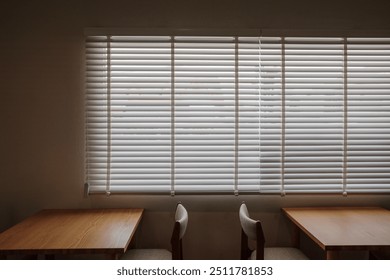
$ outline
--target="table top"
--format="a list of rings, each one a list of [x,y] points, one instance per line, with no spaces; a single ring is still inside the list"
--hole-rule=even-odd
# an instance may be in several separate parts
[[[361,250],[390,249],[390,211],[379,207],[326,207],[320,208],[283,208],[282,210],[288,218],[313,240],[324,250],[348,250],[346,249]]]
[[[50,209],[48,210],[43,210],[32,216],[31,216],[0,234],[0,254],[7,254],[20,253],[33,254],[79,253],[92,253],[119,254],[125,252],[142,217],[143,209]]]

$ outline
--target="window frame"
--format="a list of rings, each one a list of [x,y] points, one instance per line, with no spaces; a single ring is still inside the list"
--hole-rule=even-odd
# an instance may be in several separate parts
[[[314,31],[290,31],[258,30],[222,30],[181,30],[169,31],[160,29],[154,30],[139,30],[117,29],[113,30],[99,29],[88,29],[87,35],[105,34],[116,35],[121,35],[126,34],[137,35],[154,34],[163,35],[170,34],[170,36],[184,36],[200,34],[209,36],[217,34],[220,36],[234,36],[238,38],[237,34],[243,37],[248,37],[256,35],[267,36],[277,33],[278,35],[283,34],[285,35],[279,37],[285,37],[287,33],[291,37],[306,35],[312,33],[325,33],[326,37],[335,37],[334,33],[343,33],[345,38],[346,31],[339,32],[329,31],[322,32]],[[259,191],[249,191],[239,192],[237,188],[237,182],[233,191],[217,191],[213,190],[200,192],[195,191],[183,192],[183,194],[236,194],[234,195],[243,194],[278,194],[285,195],[286,191],[283,184],[280,188],[269,191],[265,191],[260,188]],[[388,32],[378,31],[374,32],[370,31],[369,32],[365,31],[365,32],[360,31],[360,34],[370,34],[371,37],[376,34],[376,36],[374,37],[387,35]],[[348,193],[344,186],[341,191],[333,192],[314,192],[314,193],[327,194],[331,193],[335,194],[339,193],[345,195]],[[161,194],[163,193],[172,195],[179,194],[171,187],[171,192],[145,192],[148,194]],[[114,193],[123,193],[127,194],[136,193],[146,194],[141,189],[134,192],[131,191],[119,192]],[[90,192],[90,190],[87,190],[88,193],[102,193],[111,194],[110,189],[106,187],[105,191]],[[313,193],[313,192],[300,191],[298,192],[286,192],[289,194],[300,194]],[[354,32],[349,31],[346,33],[354,33],[357,38],[363,35],[358,35]],[[388,189],[382,192],[387,194],[390,190]],[[316,36],[307,36],[310,37],[318,37]],[[240,35],[242,34],[247,34],[244,36]],[[374,193],[382,193],[381,191]],[[366,191],[361,193],[367,193]],[[89,188],[87,183],[87,188]]]

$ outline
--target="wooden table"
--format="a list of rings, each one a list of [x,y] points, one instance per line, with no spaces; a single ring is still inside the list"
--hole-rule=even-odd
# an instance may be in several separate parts
[[[40,254],[46,255],[65,254],[107,254],[112,258],[116,257],[126,251],[140,221],[143,213],[143,209],[53,209],[49,210],[43,210],[19,223],[0,234],[0,255],[25,254],[37,255]]]
[[[335,259],[341,250],[386,250],[390,249],[390,211],[382,208],[374,207],[327,207],[325,208],[283,208],[282,211],[294,223],[294,230],[293,239],[296,247],[299,247],[299,234],[301,230],[325,251],[327,259]]]

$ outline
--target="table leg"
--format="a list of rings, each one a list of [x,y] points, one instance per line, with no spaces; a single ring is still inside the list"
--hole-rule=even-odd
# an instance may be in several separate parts
[[[120,254],[109,254],[108,257],[108,259],[113,260],[118,260],[120,258]]]
[[[44,257],[45,260],[55,260],[55,255],[53,254],[45,254]]]
[[[298,248],[300,248],[300,231],[299,227],[294,224],[293,223],[292,232],[292,243],[293,247]]]
[[[28,254],[22,257],[24,258],[21,259],[26,260],[37,260],[38,258],[38,254]]]
[[[334,260],[339,259],[339,251],[330,250],[326,250],[326,259],[329,260]]]

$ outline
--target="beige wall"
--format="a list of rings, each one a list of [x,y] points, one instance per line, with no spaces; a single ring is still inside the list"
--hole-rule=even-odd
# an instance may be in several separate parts
[[[167,246],[171,228],[172,212],[177,201],[183,201],[190,211],[189,231],[185,241],[186,258],[234,259],[239,256],[239,229],[237,210],[241,201],[246,200],[253,215],[264,220],[268,244],[289,244],[288,222],[280,215],[280,207],[296,205],[378,205],[390,207],[389,196],[322,197],[290,196],[282,198],[277,196],[223,197],[209,196],[166,197],[146,196],[103,196],[83,197],[84,126],[83,97],[84,60],[83,55],[83,32],[86,27],[159,28],[244,28],[336,30],[341,29],[390,29],[390,19],[388,15],[390,2],[386,0],[330,0],[326,1],[296,0],[74,0],[11,1],[0,2],[0,70],[0,82],[2,129],[0,141],[1,156],[0,213],[0,231],[42,208],[101,207],[142,207],[147,210],[139,231],[137,242],[139,246]]]

